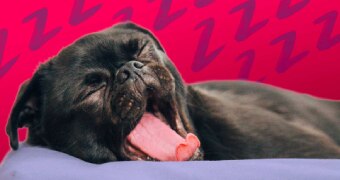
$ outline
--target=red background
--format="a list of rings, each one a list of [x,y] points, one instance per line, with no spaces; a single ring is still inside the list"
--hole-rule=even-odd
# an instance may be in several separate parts
[[[0,64],[0,161],[9,149],[9,144],[5,131],[5,126],[19,86],[25,80],[31,77],[37,66],[59,52],[64,47],[85,34],[106,28],[120,21],[129,19],[151,30],[160,40],[167,52],[178,68],[186,82],[221,79],[237,79],[241,78],[258,81],[325,98],[340,99],[340,20],[338,16],[340,5],[339,0],[330,0],[326,1],[318,0],[239,0],[235,1],[217,0],[190,0],[186,1],[178,0],[145,0],[133,1],[119,0],[115,1],[109,0],[86,1],[82,0],[52,1],[37,0],[33,1],[22,0],[2,1],[0,8]],[[43,33],[35,37],[31,35],[37,30],[36,23],[46,17],[46,26],[42,28]],[[252,34],[238,29],[244,27],[249,30],[248,26],[257,28]],[[46,34],[53,30],[57,31],[42,42]],[[304,52],[309,53],[295,60],[294,56]],[[20,130],[20,140],[25,138],[25,130]],[[37,19],[34,13],[46,11]],[[289,39],[282,39],[281,35],[297,35],[294,42],[294,36],[284,36]],[[115,17],[120,11],[129,15]],[[10,63],[12,59],[19,55],[17,61]],[[243,21],[243,17],[248,17],[250,21]],[[215,51],[215,56],[207,57]],[[246,51],[246,56],[239,58]],[[38,46],[31,45],[38,42]],[[252,55],[253,59],[246,59]],[[208,47],[205,52],[204,46]]]

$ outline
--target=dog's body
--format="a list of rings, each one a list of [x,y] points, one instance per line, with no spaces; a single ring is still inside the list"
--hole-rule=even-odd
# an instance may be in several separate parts
[[[206,159],[230,159],[261,158],[340,158],[340,150],[339,146],[340,142],[340,102],[330,101],[315,98],[311,96],[297,93],[265,85],[255,83],[238,81],[228,81],[226,82],[214,82],[198,84],[193,86],[194,91],[189,94],[189,111],[198,133],[203,143],[203,147]]]
[[[340,102],[317,99],[309,96],[254,83],[246,82],[213,82],[186,86],[157,39],[148,31],[133,24],[128,23],[115,26],[107,30],[89,35],[82,38],[63,50],[50,61],[40,67],[31,80],[23,85],[11,114],[7,129],[13,150],[18,147],[16,128],[24,126],[29,127],[29,144],[47,147],[73,155],[87,161],[97,163],[120,160],[150,160],[149,155],[132,145],[126,137],[136,126],[147,112],[170,127],[179,135],[184,137],[189,133],[197,134],[201,142],[201,148],[194,153],[192,160],[204,159],[211,160],[257,158],[281,158],[285,157],[298,158],[302,157],[319,158],[340,158]]]

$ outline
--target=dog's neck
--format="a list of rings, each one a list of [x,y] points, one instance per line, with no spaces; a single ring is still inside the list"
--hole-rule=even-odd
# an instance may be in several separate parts
[[[216,112],[217,109],[220,109],[221,105],[219,99],[211,96],[203,90],[190,86],[188,86],[187,102],[189,115],[196,131],[199,132],[198,136],[201,142],[205,160],[232,159],[242,159],[246,158],[245,147],[246,144],[242,135],[235,127],[231,122],[228,122],[225,117],[221,117],[221,113]],[[216,130],[220,130],[217,133]],[[210,113],[215,112],[217,113]]]

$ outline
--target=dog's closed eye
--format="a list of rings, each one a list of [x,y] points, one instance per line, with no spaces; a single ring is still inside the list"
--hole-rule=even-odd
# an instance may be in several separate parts
[[[78,96],[79,97],[75,98],[74,104],[77,104],[83,101],[94,94],[95,93],[107,87],[108,83],[107,84],[109,77],[108,77],[105,75],[104,74],[95,72],[96,73],[91,73],[86,75],[83,81],[83,86],[79,92]]]
[[[84,81],[86,85],[94,88],[98,87],[102,87],[107,85],[107,79],[104,75],[97,73],[93,73],[86,75],[86,76]]]
[[[141,54],[142,54],[146,47],[149,43],[151,41],[145,41],[147,42],[143,42],[143,44],[140,49],[137,55],[138,58]]]

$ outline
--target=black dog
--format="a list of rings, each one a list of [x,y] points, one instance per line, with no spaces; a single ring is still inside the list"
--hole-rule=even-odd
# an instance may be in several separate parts
[[[192,155],[191,160],[205,159],[213,160],[257,158],[340,158],[340,102],[324,100],[260,84],[236,81],[206,83],[186,86],[175,67],[170,61],[158,40],[148,31],[131,23],[117,25],[104,31],[84,36],[71,45],[65,48],[48,62],[40,66],[32,78],[22,86],[11,114],[7,129],[12,149],[18,149],[17,128],[25,126],[29,128],[28,143],[46,147],[70,154],[89,162],[100,163],[119,160],[156,160],[132,145],[126,140],[129,133],[134,129],[145,112],[149,112],[160,118],[183,138],[189,133],[197,134],[202,146]]]

